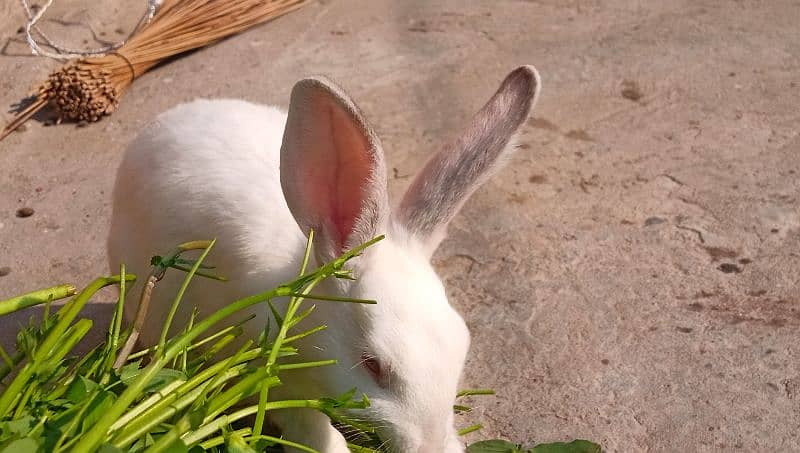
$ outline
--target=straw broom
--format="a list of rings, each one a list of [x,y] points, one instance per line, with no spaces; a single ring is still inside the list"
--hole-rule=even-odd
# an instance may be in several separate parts
[[[47,105],[53,106],[58,114],[58,121],[94,122],[115,111],[123,94],[135,79],[162,61],[174,55],[211,44],[224,38],[287,13],[303,5],[308,0],[164,0],[153,19],[116,51],[100,57],[82,58],[67,64],[55,72],[35,91],[33,102],[18,114],[0,133],[0,141]]]

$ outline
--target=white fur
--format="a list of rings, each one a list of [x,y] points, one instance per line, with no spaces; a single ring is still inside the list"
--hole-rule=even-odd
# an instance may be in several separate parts
[[[176,107],[163,114],[130,145],[120,166],[115,189],[108,262],[114,272],[123,261],[137,276],[147,275],[150,255],[190,240],[217,238],[217,245],[206,261],[231,280],[226,284],[197,277],[186,295],[173,324],[174,331],[181,330],[195,305],[204,316],[239,298],[268,289],[296,275],[306,238],[295,218],[314,218],[314,213],[302,212],[303,206],[290,208],[285,200],[306,196],[307,187],[281,187],[280,153],[304,153],[300,139],[283,137],[287,114],[278,109],[235,100],[199,100]],[[341,90],[323,79],[298,84],[294,107],[305,118],[308,105],[319,99],[342,108],[340,118],[357,125],[374,160],[373,171],[361,185],[376,195],[352,228],[362,235],[387,234],[387,238],[351,263],[358,280],[347,284],[323,284],[316,292],[379,300],[379,304],[368,306],[322,302],[301,327],[327,324],[329,329],[304,339],[298,346],[303,355],[296,360],[338,359],[339,365],[285,373],[284,383],[270,395],[281,398],[304,398],[335,395],[354,387],[370,396],[372,407],[353,416],[371,419],[381,428],[379,433],[393,452],[454,453],[465,451],[453,427],[452,404],[469,345],[469,333],[460,315],[449,305],[443,286],[429,262],[430,248],[395,216],[385,212],[373,213],[374,225],[365,220],[369,211],[388,210],[381,200],[386,185],[380,146],[352,103]],[[281,426],[286,437],[326,453],[347,453],[343,437],[318,413],[300,409],[274,412],[271,418]],[[156,289],[141,339],[148,345],[156,342],[171,299],[184,275],[170,271]],[[363,353],[380,357],[387,378],[377,383],[360,364]],[[246,337],[256,339],[268,320],[264,306],[251,310],[257,319],[244,325]],[[126,317],[131,320],[136,304],[127,304]],[[530,79],[539,84],[534,70]],[[311,126],[322,120],[309,119]]]

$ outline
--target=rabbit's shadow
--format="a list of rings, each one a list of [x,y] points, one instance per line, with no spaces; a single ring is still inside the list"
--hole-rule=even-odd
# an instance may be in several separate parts
[[[95,302],[84,306],[79,317],[92,320],[93,326],[73,350],[76,355],[84,355],[105,340],[108,333],[106,326],[110,326],[116,304],[108,303],[99,303]],[[7,351],[15,351],[17,334],[21,329],[30,325],[38,326],[44,314],[44,306],[39,305],[4,315],[0,319],[0,345]],[[54,313],[62,304],[53,304],[50,312]]]

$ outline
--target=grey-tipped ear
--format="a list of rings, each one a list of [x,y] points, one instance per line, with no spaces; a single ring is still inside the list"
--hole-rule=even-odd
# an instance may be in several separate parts
[[[514,148],[513,139],[519,128],[526,120],[534,107],[540,88],[540,78],[534,66],[522,66],[510,73],[493,96],[472,119],[469,125],[458,138],[432,157],[409,187],[396,214],[397,221],[419,240],[431,255],[445,235],[447,225],[474,191],[490,177],[492,173],[501,167]]]
[[[300,80],[293,88],[280,155],[280,176],[283,192],[289,208],[298,224],[306,235],[311,228],[316,232],[316,248],[324,259],[331,259],[351,247],[364,242],[381,233],[389,214],[384,157],[380,142],[353,101],[334,83],[321,77]]]

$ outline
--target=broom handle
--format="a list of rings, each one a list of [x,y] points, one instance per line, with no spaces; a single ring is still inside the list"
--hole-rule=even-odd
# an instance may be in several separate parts
[[[37,112],[43,108],[49,100],[44,96],[38,94],[36,100],[21,112],[19,113],[17,117],[7,124],[0,134],[0,141],[1,141],[12,132],[29,119]]]

